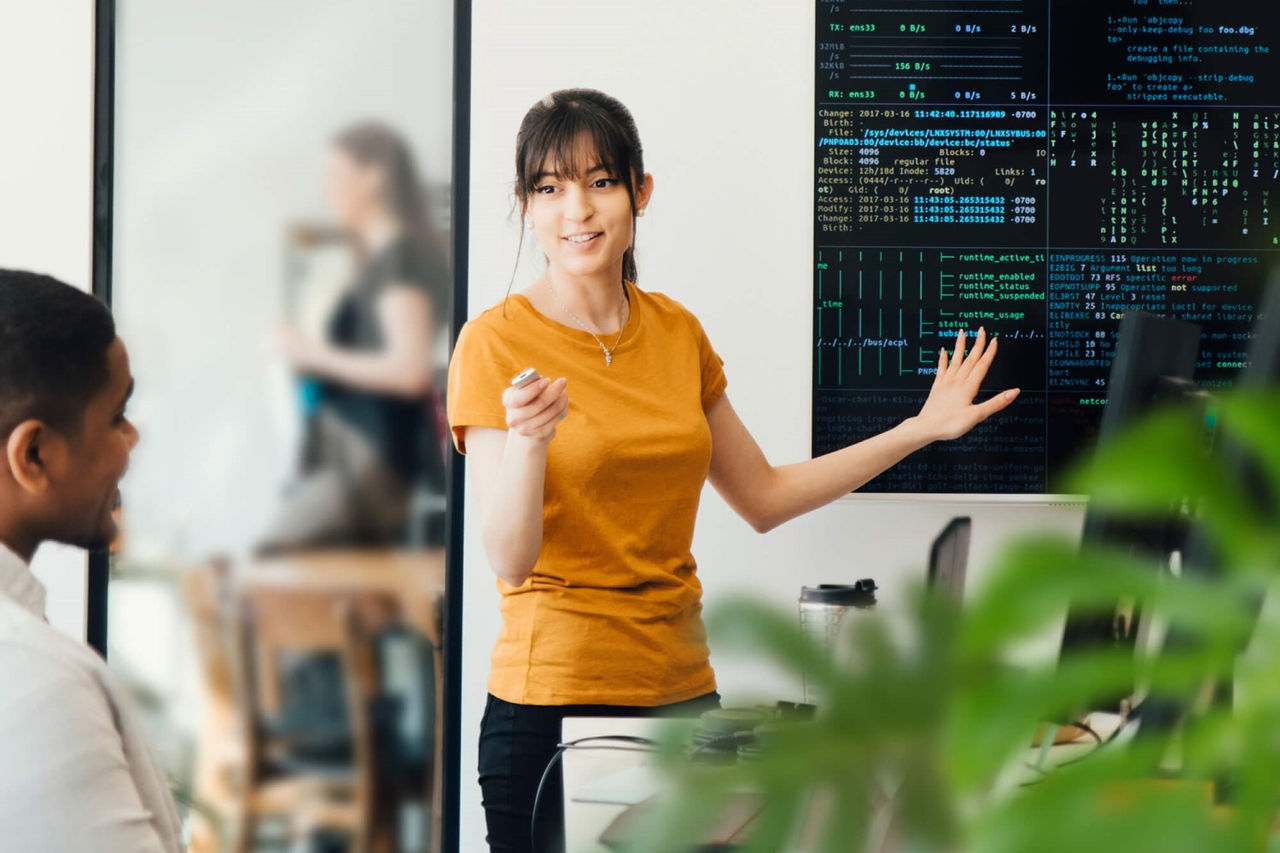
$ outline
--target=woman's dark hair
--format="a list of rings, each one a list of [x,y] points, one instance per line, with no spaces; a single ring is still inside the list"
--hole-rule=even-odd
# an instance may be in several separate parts
[[[575,88],[555,91],[543,98],[526,113],[517,132],[515,191],[522,215],[545,166],[549,163],[557,177],[579,176],[595,165],[602,165],[626,187],[632,205],[632,244],[623,256],[623,280],[634,282],[638,274],[634,251],[636,191],[644,176],[642,147],[635,121],[627,108],[617,99],[595,89]],[[578,161],[585,152],[599,157],[600,163],[584,163]],[[584,135],[591,140],[592,148],[584,151],[579,141]],[[525,239],[522,217],[521,248]]]
[[[431,222],[429,200],[410,147],[401,135],[388,125],[375,121],[363,121],[345,127],[333,137],[332,144],[362,166],[376,168],[382,175],[383,202],[389,212],[398,219],[413,242],[424,253],[437,280],[432,285],[443,288],[448,279],[448,255],[443,238]]]
[[[106,305],[92,296],[49,276],[27,272],[0,269],[0,439],[4,439],[23,421],[35,418],[71,436],[79,435],[86,406],[110,381],[107,353],[116,336],[114,321]]]

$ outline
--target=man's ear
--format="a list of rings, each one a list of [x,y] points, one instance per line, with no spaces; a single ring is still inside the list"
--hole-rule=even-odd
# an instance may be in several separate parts
[[[56,445],[60,443],[55,437],[53,431],[42,421],[31,419],[18,424],[10,434],[5,446],[5,459],[11,475],[21,488],[33,494],[41,493],[47,489],[49,484],[49,456],[62,451]]]

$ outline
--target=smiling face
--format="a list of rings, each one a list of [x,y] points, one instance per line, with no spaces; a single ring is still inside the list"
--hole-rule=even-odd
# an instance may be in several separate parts
[[[645,175],[637,187],[634,205],[623,176],[616,173],[596,152],[588,136],[582,135],[575,141],[576,151],[558,163],[547,158],[533,181],[533,188],[525,202],[524,213],[532,224],[551,269],[569,277],[607,276],[611,280],[620,280],[623,256],[632,243],[635,211],[647,204],[652,188],[652,176]]]
[[[132,392],[133,382],[126,349],[118,337],[107,351],[108,381],[87,404],[79,435],[65,437],[65,453],[59,453],[50,464],[47,538],[85,548],[102,548],[110,544],[118,532],[113,513],[120,503],[119,482],[128,466],[129,456],[140,436],[125,415],[125,406]]]

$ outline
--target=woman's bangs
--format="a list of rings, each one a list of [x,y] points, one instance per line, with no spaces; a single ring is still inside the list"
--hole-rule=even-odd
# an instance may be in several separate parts
[[[617,128],[580,108],[561,108],[553,119],[545,123],[530,138],[523,157],[524,190],[527,195],[536,188],[540,174],[548,173],[560,180],[577,179],[598,166],[602,166],[632,190],[633,179],[628,147],[622,134]]]

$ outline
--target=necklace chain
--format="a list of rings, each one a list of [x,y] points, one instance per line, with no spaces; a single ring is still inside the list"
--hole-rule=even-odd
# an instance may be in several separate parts
[[[598,335],[593,332],[582,319],[573,312],[561,298],[548,277],[547,282],[548,288],[561,308],[579,327],[593,338],[604,354],[606,366],[610,366],[612,361],[612,355],[619,345],[625,332],[625,320],[623,316],[624,306],[629,305],[629,297],[626,291],[625,281],[623,285],[623,299],[619,305],[619,320],[620,326],[618,336],[612,347],[607,347]]]

